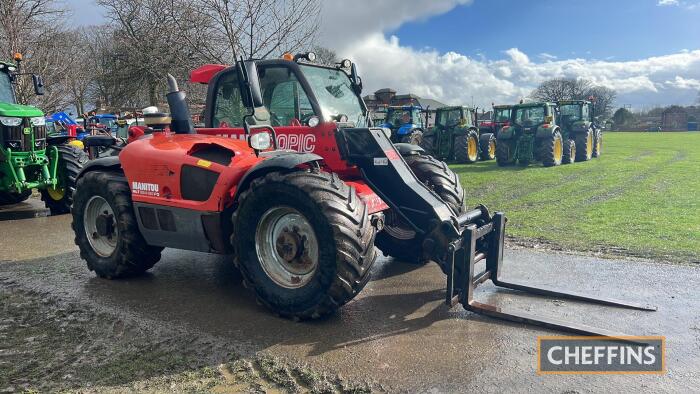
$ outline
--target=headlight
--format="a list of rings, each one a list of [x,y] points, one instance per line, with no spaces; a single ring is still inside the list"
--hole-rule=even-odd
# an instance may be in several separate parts
[[[44,126],[46,123],[46,119],[43,117],[34,117],[30,119],[30,123],[34,126]]]
[[[22,123],[22,118],[16,117],[6,117],[0,116],[0,123],[1,123],[6,126],[18,126]]]

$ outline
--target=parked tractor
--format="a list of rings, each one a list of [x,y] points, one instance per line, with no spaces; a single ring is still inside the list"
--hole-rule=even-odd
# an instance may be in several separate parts
[[[496,159],[499,166],[507,166],[517,163],[526,166],[532,162],[542,162],[545,167],[556,166],[565,163],[571,163],[576,153],[574,141],[564,137],[560,127],[557,123],[558,115],[558,109],[556,103],[546,102],[518,104],[512,107],[511,124],[502,128],[497,137],[496,154]]]
[[[594,157],[599,157],[602,152],[602,129],[595,124],[594,117],[595,107],[593,101],[581,100],[567,100],[558,102],[560,114],[559,124],[561,125],[562,134],[574,140],[576,148],[575,161],[587,161]]]
[[[369,114],[361,98],[362,82],[349,59],[334,67],[314,65],[312,53],[278,59],[239,61],[233,66],[205,65],[191,73],[191,82],[208,84],[204,129],[194,129],[183,91],[172,76],[168,76],[169,125],[128,143],[119,154],[90,161],[78,178],[72,224],[81,256],[99,277],[119,278],[142,274],[158,262],[165,247],[232,255],[244,278],[244,284],[254,292],[261,303],[283,317],[313,320],[333,312],[356,296],[366,284],[376,256],[375,245],[391,256],[438,263],[447,275],[447,304],[461,303],[466,309],[504,319],[560,328],[579,333],[602,333],[584,325],[568,325],[518,312],[510,312],[474,301],[472,289],[489,278],[498,286],[533,292],[549,291],[503,281],[500,277],[506,220],[502,213],[491,214],[483,205],[466,211],[463,207],[464,193],[455,174],[444,163],[426,155],[419,146],[391,142],[382,128],[368,128]],[[487,271],[478,274],[473,267],[485,261]],[[569,294],[577,299],[613,303]],[[564,297],[568,295],[550,291],[551,296]],[[86,145],[92,145],[91,137],[86,137]]]
[[[17,104],[15,85],[23,74],[20,69],[21,55],[17,54],[14,62],[0,62],[0,205],[14,204],[28,199],[34,188],[38,189],[45,204],[52,214],[69,213],[71,205],[73,193],[77,176],[87,158],[80,148],[70,144],[68,138],[62,137],[53,138],[47,135],[45,114],[36,107]],[[38,75],[32,75],[36,95],[44,94],[43,80]]]
[[[479,129],[480,133],[491,133],[496,137],[498,133],[503,127],[511,125],[510,124],[512,105],[492,105],[492,118],[479,124]]]
[[[391,130],[391,140],[396,143],[401,143],[420,144],[423,137],[423,133],[426,128],[427,124],[425,117],[425,111],[419,106],[391,106],[387,108],[384,123],[380,126]]]
[[[436,125],[423,135],[421,147],[431,154],[443,160],[461,163],[473,163],[479,160],[490,160],[495,159],[496,139],[492,133],[479,133],[475,124],[475,111],[471,108],[460,106],[442,107],[436,110]]]

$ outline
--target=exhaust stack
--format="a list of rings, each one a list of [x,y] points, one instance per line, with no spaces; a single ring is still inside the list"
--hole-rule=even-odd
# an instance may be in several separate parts
[[[181,134],[194,134],[195,132],[194,126],[191,120],[191,116],[185,99],[185,93],[179,90],[176,79],[170,74],[167,75],[169,92],[166,96],[170,110],[171,116],[171,130],[176,133]]]

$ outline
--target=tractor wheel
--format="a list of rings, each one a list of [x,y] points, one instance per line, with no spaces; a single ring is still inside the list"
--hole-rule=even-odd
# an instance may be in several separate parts
[[[87,261],[88,268],[96,273],[99,277],[113,279],[139,275],[151,268],[160,260],[162,248],[148,245],[140,233],[132,204],[131,192],[126,180],[121,174],[109,172],[93,171],[86,174],[79,179],[72,209],[73,218],[72,227],[75,233],[75,242],[80,250],[80,256]]]
[[[541,138],[538,145],[539,147],[539,159],[545,167],[557,166],[562,164],[564,145],[561,134],[557,129],[549,136],[545,138]]]
[[[438,194],[445,203],[451,207],[456,214],[461,214],[464,210],[464,190],[457,175],[443,162],[427,155],[416,154],[404,157],[406,162],[418,179]],[[419,238],[414,230],[391,210],[387,210],[385,214],[384,230],[377,234],[376,246],[386,255],[398,260],[411,263],[426,263],[422,258],[422,247],[423,239]]]
[[[21,193],[2,191],[0,191],[0,206],[7,205],[16,204],[26,200],[31,196],[32,192],[31,190],[26,190]]]
[[[478,133],[474,130],[469,130],[466,135],[461,135],[455,138],[454,146],[455,160],[459,163],[473,163],[478,160],[479,146],[479,140]]]
[[[495,159],[496,155],[496,140],[495,136],[491,133],[485,133],[480,135],[479,139],[480,149],[480,160],[491,160]]]
[[[601,156],[602,150],[602,143],[603,135],[602,131],[596,131],[595,134],[594,144],[593,149],[592,156],[596,158]]]
[[[296,320],[317,318],[329,314],[355,297],[368,281],[370,269],[376,258],[374,243],[376,229],[370,222],[365,203],[358,197],[355,191],[334,174],[311,170],[286,173],[274,172],[253,181],[250,187],[240,195],[240,203],[232,217],[234,233],[230,240],[236,252],[235,263],[241,270],[245,286],[252,289],[261,303],[281,316]]]
[[[76,189],[76,181],[78,174],[88,159],[87,154],[75,146],[67,144],[57,145],[58,153],[58,170],[57,174],[58,182],[56,186],[40,190],[42,199],[52,215],[56,215],[69,213],[73,202],[73,195]]]
[[[574,163],[576,154],[576,145],[574,140],[570,139],[566,139],[564,142],[563,156],[562,160],[562,164],[570,164]]]
[[[510,166],[515,163],[515,159],[513,155],[512,143],[508,140],[503,140],[496,143],[496,159],[498,166]]]
[[[593,133],[591,129],[590,129],[585,132],[577,134],[575,139],[576,151],[576,160],[577,162],[590,160],[592,158],[593,150],[593,145],[594,141],[593,137]]]
[[[422,131],[418,130],[414,130],[414,131],[407,135],[400,138],[401,143],[406,143],[420,146],[422,143],[423,138],[423,134]]]
[[[438,137],[435,135],[429,135],[427,136],[423,136],[422,140],[420,144],[420,147],[424,149],[425,152],[429,154],[435,154],[434,150],[435,144],[435,139]]]

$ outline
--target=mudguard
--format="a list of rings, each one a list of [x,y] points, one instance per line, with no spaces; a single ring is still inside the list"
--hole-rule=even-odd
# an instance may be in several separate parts
[[[99,170],[122,171],[121,163],[118,156],[106,156],[93,160],[87,162],[83,167],[76,179],[80,179],[85,173],[92,171]]]
[[[279,170],[289,170],[303,164],[322,161],[324,159],[320,156],[312,153],[303,153],[295,151],[286,151],[274,151],[261,153],[259,157],[265,157],[265,160],[260,161],[259,163],[252,167],[244,174],[239,183],[235,193],[234,200],[237,199],[241,191],[245,190],[253,179],[266,175],[267,173]]]
[[[394,145],[395,147],[403,157],[417,154],[421,154],[426,153],[424,149],[417,145],[410,144],[406,143],[395,143]]]
[[[414,129],[416,129],[415,125],[413,124],[406,124],[399,127],[396,133],[397,135],[404,136],[412,133]]]
[[[512,139],[514,135],[515,131],[515,127],[511,126],[507,126],[509,127],[505,127],[498,132],[497,140],[503,140]]]

